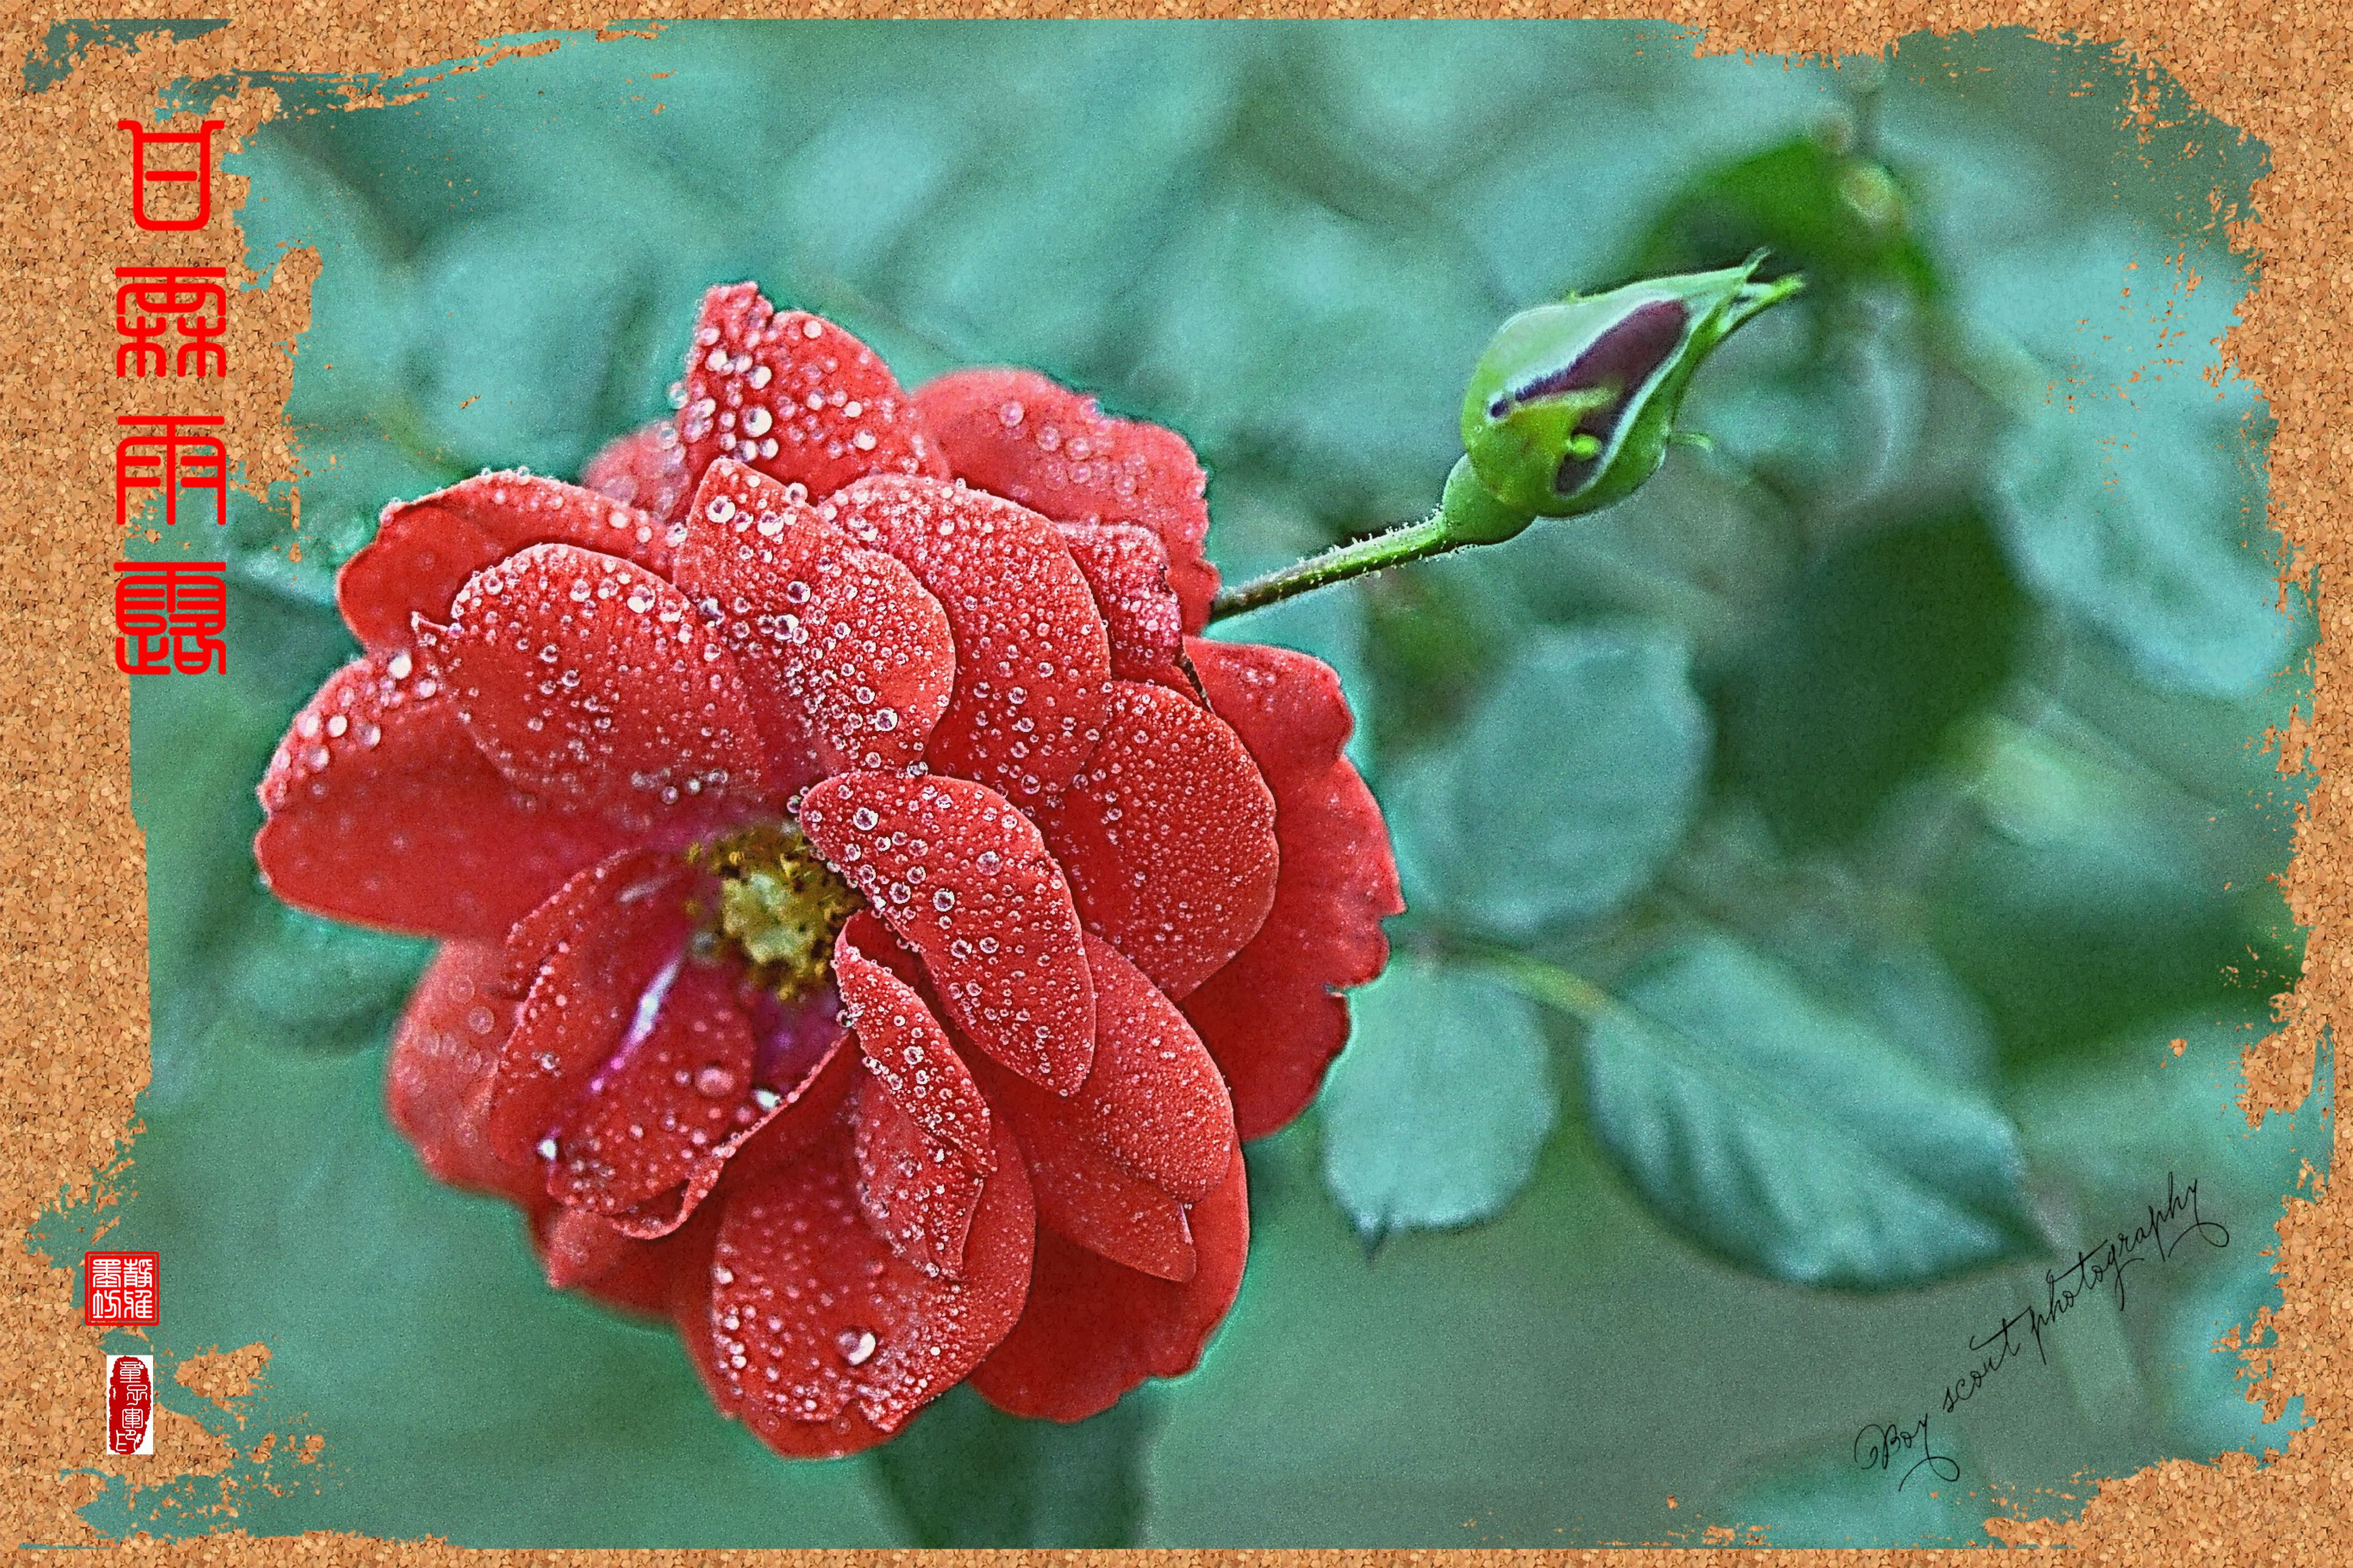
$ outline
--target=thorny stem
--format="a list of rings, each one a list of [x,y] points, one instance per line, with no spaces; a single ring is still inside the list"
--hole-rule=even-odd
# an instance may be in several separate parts
[[[1214,621],[1256,610],[1308,591],[1388,568],[1435,556],[1471,542],[1451,538],[1442,512],[1433,512],[1430,517],[1365,538],[1341,543],[1314,556],[1218,594],[1209,616]]]
[[[1423,520],[1334,547],[1297,563],[1218,594],[1209,618],[1213,621],[1261,608],[1311,590],[1475,544],[1499,542],[1516,535],[1533,521],[1533,514],[1519,511],[1486,491],[1472,473],[1467,458],[1458,461],[1446,484],[1440,506]]]

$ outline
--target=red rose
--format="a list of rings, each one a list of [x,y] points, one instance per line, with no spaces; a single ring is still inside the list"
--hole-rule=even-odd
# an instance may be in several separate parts
[[[446,939],[400,1022],[388,1068],[390,1113],[438,1178],[517,1202],[552,1282],[673,1320],[715,1401],[786,1455],[838,1455],[877,1444],[959,1380],[1011,1413],[1070,1420],[1099,1411],[1146,1377],[1187,1371],[1238,1289],[1249,1226],[1239,1144],[1294,1117],[1347,1033],[1342,988],[1369,980],[1387,956],[1379,921],[1401,907],[1380,814],[1341,750],[1352,721],[1331,670],[1284,649],[1197,640],[1213,592],[1202,472],[1184,441],[1020,371],[964,371],[905,396],[878,356],[839,328],[734,285],[706,298],[676,420],[623,438],[588,465],[586,489],[522,473],[490,473],[385,510],[377,539],[343,569],[338,601],[365,649],[298,714],[264,778],[257,860],[280,896],[324,915]]]

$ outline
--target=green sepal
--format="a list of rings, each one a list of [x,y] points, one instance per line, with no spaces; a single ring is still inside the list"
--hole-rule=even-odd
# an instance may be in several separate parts
[[[1592,511],[1623,498],[1655,473],[1673,436],[1673,420],[1697,365],[1740,324],[1803,287],[1799,274],[1759,284],[1752,279],[1765,255],[1760,251],[1737,268],[1648,279],[1522,311],[1499,329],[1473,372],[1461,410],[1461,434],[1466,454],[1481,485],[1507,509],[1556,518]],[[1643,341],[1672,331],[1672,341],[1654,353]]]

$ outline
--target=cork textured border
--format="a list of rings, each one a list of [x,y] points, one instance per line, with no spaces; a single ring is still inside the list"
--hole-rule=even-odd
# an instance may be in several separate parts
[[[522,33],[643,26],[576,5],[469,0],[207,0],[226,26],[165,22],[171,0],[120,0],[111,8],[158,18],[139,50],[90,38],[67,77],[37,94],[21,79],[58,17],[22,14],[0,25],[6,142],[0,420],[11,483],[0,489],[0,1204],[20,1234],[45,1210],[117,1179],[148,1073],[144,864],[131,809],[128,681],[111,667],[111,583],[118,542],[105,478],[123,395],[104,354],[116,265],[227,265],[232,284],[251,282],[218,221],[204,235],[139,234],[127,226],[120,118],[147,114],[170,81],[237,77],[249,85],[211,111],[237,138],[278,107],[269,72],[377,76],[447,60],[491,64]],[[1905,33],[2022,25],[2049,38],[2116,46],[2136,66],[2168,72],[2204,110],[2268,144],[2273,162],[2232,240],[2259,262],[2262,276],[2222,353],[2270,401],[2270,518],[2322,587],[2313,714],[2279,738],[2284,757],[2319,774],[2299,822],[2286,898],[2310,935],[2301,984],[2278,1004],[2276,1032],[2245,1054],[2249,1117],[2303,1102],[2324,1031],[2353,1001],[2353,799],[2338,684],[2353,645],[2353,610],[2334,603],[2332,565],[2353,543],[2352,322],[2337,290],[2353,283],[2353,13],[2311,0],[1885,3],[1840,9],[1787,0],[1676,0],[1670,5],[1499,3],[1052,5],[1030,0],[890,5],[823,0],[815,5],[673,5],[665,17],[1485,16],[1643,18],[1706,30],[1704,50],[1805,56],[1875,50]],[[2353,1522],[2353,1201],[2317,1181],[2287,1200],[2274,1247],[2285,1303],[2268,1321],[2269,1394],[2302,1396],[2309,1421],[2270,1464],[2233,1452],[2211,1467],[2176,1460],[2104,1484],[2077,1521],[1996,1521],[2009,1544],[2072,1547],[2115,1563],[2324,1563]],[[19,1244],[0,1249],[0,1544],[107,1545],[76,1513],[104,1484],[88,1467],[98,1331],[81,1325],[64,1258],[48,1263]],[[311,275],[298,260],[232,311],[225,435],[254,486],[295,476],[280,423]],[[222,1533],[121,1547],[153,1561],[459,1564],[498,1554],[343,1536],[247,1538],[223,1517]],[[152,1477],[221,1468],[231,1458],[222,1439],[165,1411]],[[267,1352],[250,1348],[185,1365],[183,1384],[225,1402],[250,1384]],[[1718,1551],[1698,1560],[1862,1563],[1959,1561],[1959,1552]],[[881,1554],[779,1551],[758,1556],[812,1563]],[[1662,1564],[1687,1553],[1630,1548],[1609,1558]],[[1431,1553],[1297,1553],[1354,1563]],[[1009,1562],[1142,1553],[998,1552]],[[742,1559],[744,1552],[660,1552],[663,1561]],[[227,178],[216,198],[235,205],[242,182]],[[1465,1560],[1537,1555],[1465,1550]],[[1266,1552],[1176,1553],[1239,1561]]]

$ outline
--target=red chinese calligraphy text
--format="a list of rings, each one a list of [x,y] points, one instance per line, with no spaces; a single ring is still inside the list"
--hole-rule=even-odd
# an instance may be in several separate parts
[[[227,624],[224,562],[118,562],[115,603],[117,668],[128,674],[197,674],[226,670],[226,647],[221,637]]]
[[[198,377],[227,374],[225,350],[217,340],[226,330],[226,268],[142,268],[117,267],[116,321],[121,342],[116,352],[116,375],[172,374]],[[160,340],[167,331],[176,331],[182,341],[173,354]]]
[[[132,133],[132,178],[134,222],[145,230],[183,231],[202,229],[209,220],[212,191],[212,133],[225,127],[225,121],[206,119],[194,133],[151,131],[134,119],[119,120],[118,128]],[[189,184],[196,185],[194,213],[176,216],[158,216],[149,213],[148,201],[153,186]],[[149,168],[149,153],[158,149],[193,148],[195,167]]]

